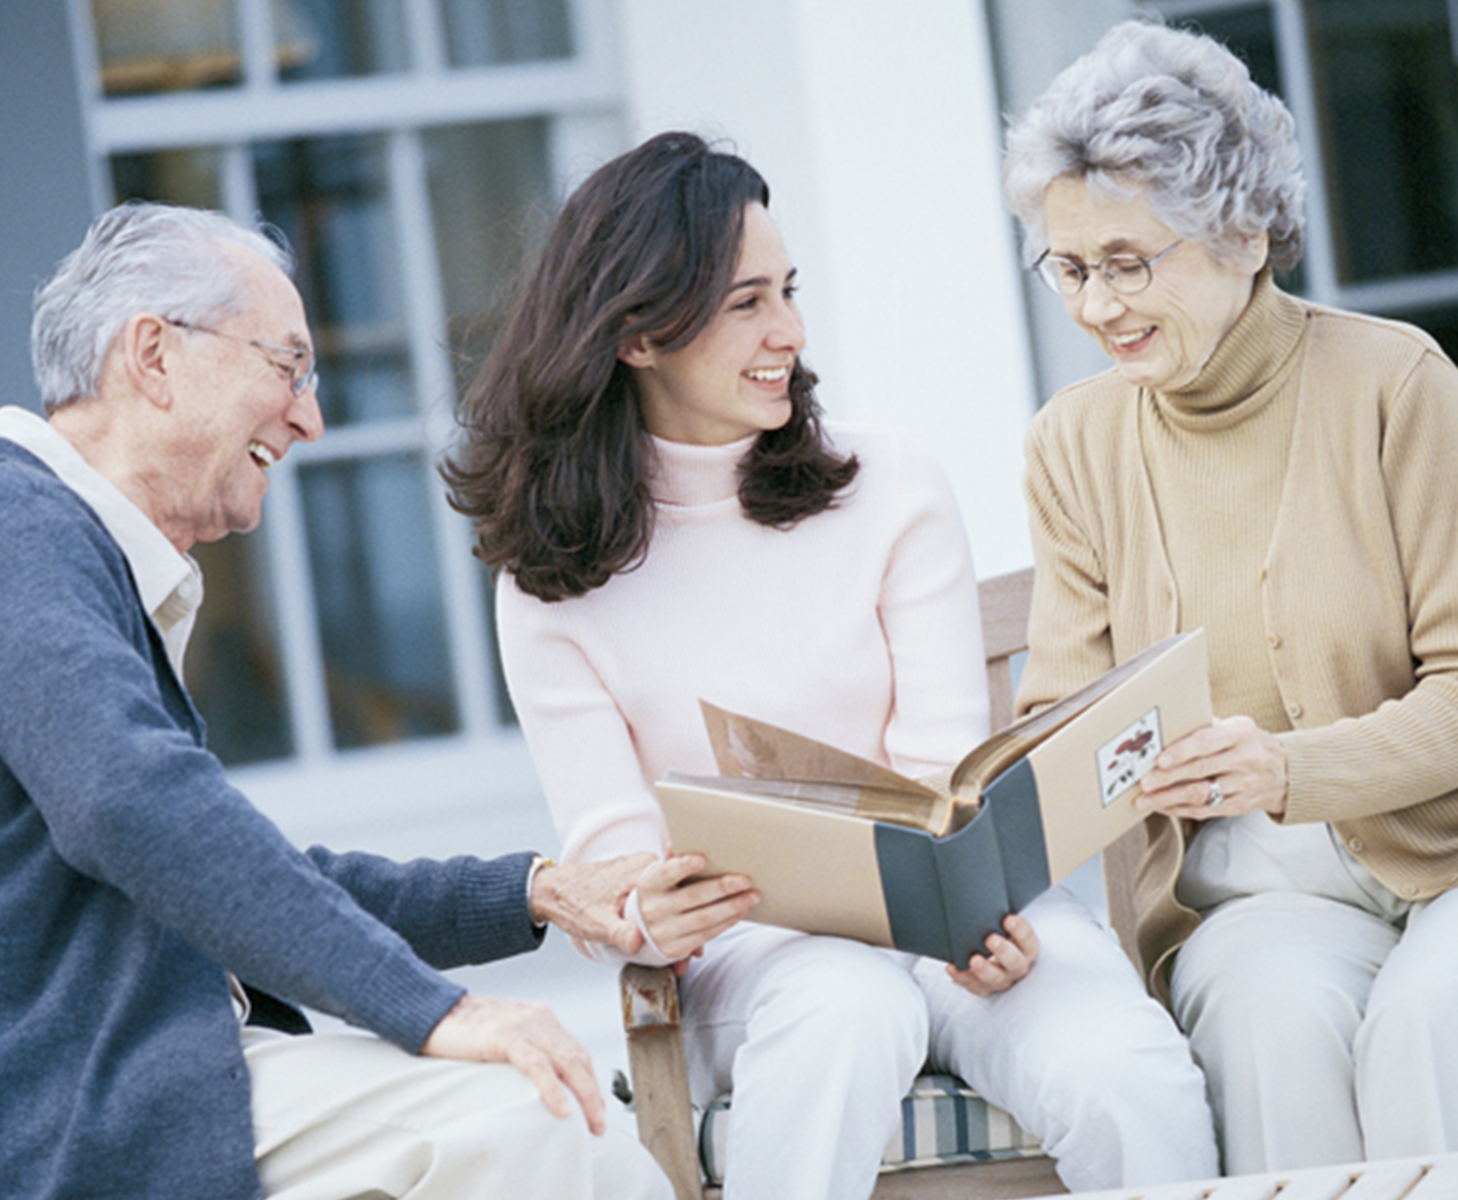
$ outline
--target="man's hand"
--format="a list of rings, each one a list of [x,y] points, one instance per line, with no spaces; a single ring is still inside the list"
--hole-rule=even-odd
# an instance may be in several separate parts
[[[550,922],[577,939],[611,945],[623,953],[631,955],[641,947],[642,935],[637,926],[623,916],[626,901],[647,866],[657,860],[650,852],[641,853],[599,862],[542,866],[533,880],[531,903],[533,917],[539,923]]]
[[[592,1132],[599,1135],[606,1131],[605,1106],[587,1050],[571,1036],[545,1004],[500,999],[466,994],[436,1026],[420,1051],[425,1056],[478,1062],[507,1063],[521,1070],[537,1087],[548,1110],[561,1118],[570,1115],[569,1089],[577,1098]]]
[[[995,934],[989,936],[986,941],[989,957],[972,955],[967,970],[959,971],[951,964],[947,964],[947,973],[956,984],[981,997],[988,997],[1011,987],[1029,973],[1040,950],[1040,942],[1031,925],[1021,916],[1011,914],[1004,920],[1005,937]]]

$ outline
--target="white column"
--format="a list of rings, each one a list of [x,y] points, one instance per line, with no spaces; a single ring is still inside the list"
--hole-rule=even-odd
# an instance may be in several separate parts
[[[1031,561],[1021,494],[1022,436],[1034,406],[1034,385],[1012,230],[998,193],[1000,124],[987,33],[980,7],[963,0],[922,0],[893,7],[877,0],[621,0],[625,102],[633,141],[670,127],[726,138],[769,179],[774,211],[801,275],[810,342],[805,358],[822,375],[821,398],[832,416],[909,428],[935,449],[952,478],[968,524],[980,573],[996,573]]]

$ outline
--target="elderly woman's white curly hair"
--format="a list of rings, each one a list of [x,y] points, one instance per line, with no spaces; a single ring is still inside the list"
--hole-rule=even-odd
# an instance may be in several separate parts
[[[1142,192],[1154,214],[1180,236],[1202,242],[1218,260],[1229,262],[1264,232],[1269,238],[1269,263],[1278,271],[1293,269],[1302,253],[1304,183],[1292,117],[1281,101],[1254,83],[1245,65],[1212,37],[1135,19],[1112,27],[1092,50],[1063,71],[1021,119],[1010,123],[1002,183],[1007,204],[1025,227],[1025,255],[1030,263],[1047,248],[1043,220],[1044,194],[1054,180],[1069,175],[1118,198]]]

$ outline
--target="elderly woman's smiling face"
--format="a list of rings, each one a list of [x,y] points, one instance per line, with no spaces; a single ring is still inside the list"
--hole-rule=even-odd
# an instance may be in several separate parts
[[[1183,239],[1156,216],[1142,195],[1120,199],[1089,188],[1083,179],[1067,176],[1055,180],[1045,191],[1043,214],[1049,253],[1091,268],[1110,254],[1134,254],[1150,261],[1174,245],[1152,268],[1152,280],[1145,290],[1132,294],[1117,293],[1097,271],[1091,270],[1080,292],[1063,298],[1071,317],[1098,341],[1128,383],[1160,391],[1179,390],[1194,381],[1250,301],[1254,278],[1266,259],[1266,242],[1251,246],[1234,265],[1220,262],[1196,239]]]

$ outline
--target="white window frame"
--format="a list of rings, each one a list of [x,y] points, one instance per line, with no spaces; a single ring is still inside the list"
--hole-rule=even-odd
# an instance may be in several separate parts
[[[1295,120],[1307,184],[1305,246],[1302,262],[1305,272],[1304,295],[1318,303],[1375,314],[1395,314],[1432,307],[1458,305],[1458,270],[1445,270],[1376,281],[1345,284],[1339,280],[1327,188],[1325,155],[1321,141],[1321,121],[1314,87],[1304,0],[1262,0],[1272,12],[1277,54],[1285,100]],[[1251,7],[1251,0],[1148,0],[1142,5],[1175,20],[1193,18],[1208,12]],[[1449,19],[1458,40],[1458,0],[1448,0]]]
[[[332,429],[320,443],[298,445],[272,472],[265,513],[274,607],[294,750],[289,758],[235,769],[231,774],[261,807],[282,818],[300,839],[397,816],[404,796],[425,820],[445,819],[494,796],[517,803],[536,780],[519,733],[501,714],[491,666],[493,643],[467,523],[447,506],[443,486],[432,489],[432,520],[460,728],[459,734],[343,751],[334,748],[323,658],[312,592],[298,469],[310,465],[416,452],[432,461],[453,435],[454,374],[443,337],[446,323],[420,131],[433,126],[546,117],[555,185],[559,194],[586,162],[599,161],[623,150],[620,73],[610,6],[587,0],[568,0],[575,54],[572,59],[449,69],[436,0],[402,0],[415,66],[399,73],[282,83],[272,59],[273,33],[269,0],[237,0],[243,80],[237,88],[111,98],[102,94],[89,0],[69,0],[96,209],[109,204],[109,161],[113,155],[205,147],[220,151],[223,207],[245,223],[258,211],[249,147],[252,143],[352,134],[384,137],[387,181],[400,252],[405,322],[416,395],[430,399],[411,417]]]

